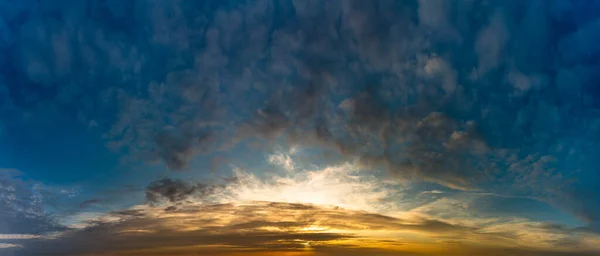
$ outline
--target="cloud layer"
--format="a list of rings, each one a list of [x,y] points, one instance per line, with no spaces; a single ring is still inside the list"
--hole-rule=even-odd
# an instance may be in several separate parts
[[[29,242],[20,253],[59,253],[65,255],[105,254],[109,255],[146,254],[175,252],[179,253],[240,252],[262,251],[269,252],[297,252],[310,251],[315,252],[358,253],[362,250],[383,253],[423,253],[427,254],[444,251],[449,253],[476,252],[479,242],[492,247],[487,251],[515,248],[516,255],[542,255],[547,250],[569,252],[573,255],[583,255],[596,249],[593,244],[600,238],[586,233],[545,224],[532,222],[493,223],[482,226],[454,224],[424,216],[407,213],[404,217],[393,217],[372,213],[304,204],[261,202],[251,202],[244,204],[217,204],[187,205],[175,210],[150,207],[139,207],[123,211],[113,212],[83,229],[65,233],[58,237]],[[421,239],[434,239],[437,245],[428,244]],[[462,245],[457,247],[440,245],[445,243]]]
[[[25,255],[45,253],[67,255],[193,254],[197,253],[235,255],[249,255],[253,252],[288,253],[321,253],[325,255],[354,254],[410,255],[416,253],[431,255],[438,253],[481,255],[509,250],[516,255],[546,255],[551,252],[575,255],[593,255],[600,236],[588,227],[571,228],[560,224],[510,216],[485,216],[480,198],[500,196],[481,192],[458,192],[455,196],[447,195],[442,190],[423,194],[414,200],[404,203],[405,193],[396,183],[383,181],[372,173],[360,170],[349,163],[317,170],[294,171],[261,180],[254,174],[235,169],[233,178],[221,184],[206,184],[167,178],[154,181],[145,188],[147,203],[120,210],[88,215],[81,214],[77,223],[72,223],[71,228],[54,229],[57,233],[40,230],[38,235],[16,234],[0,234],[0,241],[6,241],[3,252],[13,255]],[[50,217],[40,210],[44,221]]]
[[[597,88],[600,47],[596,43],[600,31],[599,4],[594,1],[545,0],[519,1],[443,1],[439,0],[317,1],[258,0],[254,1],[90,1],[66,0],[46,2],[26,1],[0,3],[0,137],[18,136],[40,139],[60,136],[75,128],[100,135],[106,146],[123,156],[124,160],[159,162],[174,171],[212,168],[192,168],[192,160],[202,156],[215,157],[240,150],[270,149],[274,145],[286,147],[298,146],[326,151],[345,161],[356,161],[365,169],[383,169],[398,182],[431,183],[459,191],[476,191],[535,198],[558,207],[580,218],[591,230],[600,227],[600,193],[597,156],[600,151],[600,92]],[[165,179],[149,185],[146,197],[150,202],[178,202],[192,194],[212,193],[213,187]],[[39,207],[4,199],[7,209]],[[22,217],[6,217],[7,223],[20,223]],[[272,158],[274,163],[287,164],[287,158]]]

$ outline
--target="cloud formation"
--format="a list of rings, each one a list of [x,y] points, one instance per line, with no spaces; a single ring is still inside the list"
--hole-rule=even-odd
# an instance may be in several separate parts
[[[106,146],[131,158],[162,162],[171,170],[189,170],[191,160],[200,155],[214,156],[238,148],[278,144],[321,148],[332,151],[345,161],[357,159],[366,169],[383,168],[400,181],[429,182],[457,190],[503,192],[540,198],[580,217],[592,227],[598,227],[600,216],[597,163],[600,121],[597,61],[600,48],[596,43],[600,22],[595,14],[600,7],[595,1],[506,1],[307,1],[263,0],[226,3],[219,1],[84,1],[66,0],[49,2],[27,1],[1,4],[0,15],[0,137],[25,132],[38,139],[64,133],[63,125],[81,127],[101,133]],[[198,186],[165,179],[149,186],[149,201],[177,201],[199,191]]]
[[[245,204],[213,204],[187,205],[176,210],[142,206],[122,212],[112,212],[102,221],[95,221],[84,229],[71,231],[50,239],[31,241],[18,253],[57,253],[71,255],[95,254],[99,255],[110,254],[122,255],[140,253],[168,253],[171,249],[183,253],[207,253],[213,250],[224,252],[249,252],[253,251],[298,252],[309,250],[314,252],[343,251],[350,253],[368,249],[390,253],[429,253],[444,250],[455,253],[478,249],[470,241],[495,241],[496,250],[512,248],[517,244],[523,244],[515,251],[515,255],[538,255],[553,247],[563,247],[563,251],[582,255],[593,250],[593,241],[597,241],[598,237],[582,236],[591,241],[582,241],[574,247],[552,243],[544,245],[550,247],[537,247],[536,242],[546,242],[535,238],[536,235],[570,237],[577,235],[572,231],[562,231],[561,227],[532,223],[498,224],[485,227],[460,225],[417,215],[406,215],[402,218],[345,209],[302,204],[263,202],[249,202]],[[427,246],[420,239],[428,237],[443,241],[464,243],[461,248]],[[399,234],[411,234],[410,238],[398,239]],[[473,238],[478,240],[462,239],[458,237]]]
[[[66,230],[66,227],[62,226],[51,214],[47,213],[44,207],[46,198],[29,183],[20,179],[21,174],[19,171],[10,169],[0,169],[0,241],[18,239],[14,237],[31,236],[45,234],[49,232],[56,232]],[[15,234],[9,238],[8,234]]]
[[[175,203],[188,199],[195,198],[200,199],[204,197],[209,196],[214,193],[220,188],[220,186],[212,185],[206,185],[201,183],[191,184],[188,182],[180,180],[174,180],[167,178],[163,179],[157,180],[148,185],[145,192],[146,199],[152,203],[158,203],[164,201]]]

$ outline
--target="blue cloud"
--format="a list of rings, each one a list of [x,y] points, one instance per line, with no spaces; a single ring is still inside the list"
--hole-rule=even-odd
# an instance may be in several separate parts
[[[0,169],[0,234],[20,234],[37,235],[66,230],[67,228],[59,224],[55,218],[50,214],[46,212],[45,205],[47,197],[39,190],[33,187],[25,181],[19,178],[20,174],[17,170],[4,169]]]

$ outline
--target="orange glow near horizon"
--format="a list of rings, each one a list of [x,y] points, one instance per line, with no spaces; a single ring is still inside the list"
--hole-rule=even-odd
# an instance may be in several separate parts
[[[400,186],[393,187],[348,163],[322,169],[294,172],[264,180],[256,177],[250,173],[235,169],[237,182],[218,188],[210,198],[190,199],[183,204],[136,205],[123,212],[95,215],[85,221],[95,223],[87,228],[67,232],[62,236],[84,246],[88,243],[103,243],[107,248],[106,255],[242,255],[246,256],[261,255],[409,255],[413,254],[430,255],[486,255],[490,252],[500,252],[516,248],[527,251],[568,251],[572,248],[552,248],[551,240],[570,238],[567,234],[547,229],[540,223],[524,219],[508,219],[488,218],[466,215],[462,209],[456,209],[462,202],[444,198],[413,208],[386,199],[391,196],[403,196]],[[600,237],[586,234],[581,236],[580,250],[591,249],[600,241]],[[99,241],[78,241],[82,237],[93,237]],[[434,212],[444,212],[445,218],[432,214]],[[287,165],[294,165],[289,161],[283,161]]]

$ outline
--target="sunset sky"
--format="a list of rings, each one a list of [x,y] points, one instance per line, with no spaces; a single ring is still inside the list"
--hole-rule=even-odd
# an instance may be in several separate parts
[[[485,255],[600,255],[600,1],[570,0],[61,0],[1,0],[0,5],[0,256],[48,255],[173,255],[272,256]]]

